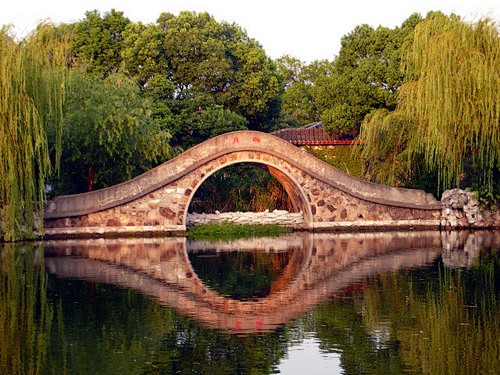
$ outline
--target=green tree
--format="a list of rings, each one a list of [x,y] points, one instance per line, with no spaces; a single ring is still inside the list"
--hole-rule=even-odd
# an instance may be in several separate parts
[[[0,31],[0,187],[0,239],[15,240],[25,237],[33,238],[34,224],[34,209],[42,216],[45,196],[45,181],[51,169],[46,132],[46,128],[49,121],[53,124],[57,157],[59,155],[62,120],[62,110],[67,72],[68,41],[67,30],[43,23],[25,39],[17,43],[7,27],[2,27]]]
[[[124,17],[122,12],[118,12],[113,9],[109,12],[106,12],[103,17],[98,10],[86,12],[86,19],[75,23],[71,39],[71,48],[77,64],[86,68],[88,72],[100,74],[104,76],[118,71],[122,60],[121,53],[123,41],[123,33],[130,20]]]
[[[215,105],[208,108],[197,107],[199,109],[189,108],[183,109],[179,116],[176,117],[175,124],[171,129],[172,137],[172,142],[186,150],[206,140],[227,132],[239,130],[246,130],[247,120],[243,117],[219,105]]]
[[[168,72],[175,83],[180,97],[188,96],[193,92],[204,92],[209,96],[217,97],[221,95],[232,73],[229,59],[225,58],[227,38],[223,35],[224,26],[217,21],[207,13],[181,12],[177,18],[169,14],[162,14],[158,21],[165,34],[163,41],[163,48],[167,58]]]
[[[461,181],[487,187],[497,191],[500,161],[500,47],[498,26],[488,19],[473,24],[465,23],[456,15],[446,16],[440,13],[434,13],[417,26],[413,38],[405,45],[403,62],[407,78],[398,95],[399,105],[395,112],[380,111],[365,120],[360,137],[365,143],[364,154],[373,165],[388,164],[388,172],[382,179],[391,181],[418,167],[428,172],[436,171],[439,178],[435,185],[444,188],[459,185]],[[385,158],[389,152],[391,157]]]
[[[368,25],[357,26],[354,31],[342,38],[340,54],[333,63],[333,69],[322,81],[317,84],[315,99],[324,126],[330,133],[358,132],[362,121],[367,114],[376,109],[385,109],[392,110],[396,107],[398,89],[402,83],[404,75],[400,68],[401,56],[401,47],[406,38],[410,36],[415,26],[422,20],[418,14],[413,14],[399,27],[391,29],[380,26],[375,29]]]
[[[161,77],[165,79],[169,78],[166,56],[163,49],[163,41],[165,37],[165,32],[160,25],[154,24],[145,25],[140,22],[136,23],[132,22],[128,24],[123,32],[123,48],[121,53],[126,73],[130,76],[135,78],[142,88],[155,87],[159,83],[154,81]]]
[[[166,130],[176,128],[187,112],[200,108],[205,109],[220,106],[245,118],[248,122],[248,127],[252,129],[265,130],[270,129],[279,117],[279,81],[274,63],[268,58],[260,45],[235,24],[220,23],[207,13],[182,12],[177,16],[167,13],[161,14],[156,25],[129,24],[124,33],[124,48],[122,52],[125,71],[132,75],[140,84],[146,97],[150,97],[154,101],[153,117],[161,119]]]
[[[104,187],[125,181],[149,169],[158,161],[164,161],[168,156],[168,144],[169,134],[159,128],[158,124],[152,120],[148,102],[141,98],[138,86],[131,80],[120,74],[112,74],[104,80],[94,75],[86,74],[73,70],[71,74],[71,89],[65,105],[65,122],[63,138],[63,153],[61,165],[61,174],[55,184],[57,193],[76,193]]]
[[[319,116],[314,97],[314,86],[319,77],[320,69],[317,68],[322,64],[329,64],[325,61],[321,62],[317,61],[309,65],[305,65],[302,61],[286,55],[280,58],[276,62],[278,71],[282,77],[284,88],[282,96],[282,111],[283,113],[296,119],[300,124],[305,125],[312,122],[319,121]]]

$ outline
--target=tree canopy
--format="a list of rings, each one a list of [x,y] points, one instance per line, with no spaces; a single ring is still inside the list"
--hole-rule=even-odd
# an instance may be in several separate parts
[[[138,85],[121,74],[111,74],[104,80],[93,74],[85,74],[73,69],[70,76],[70,91],[67,96],[64,111],[65,124],[63,134],[63,150],[61,164],[61,172],[54,186],[56,192],[63,193],[69,191],[75,193],[87,191],[112,185],[125,181],[151,168],[157,160],[165,161],[169,154],[169,133],[161,130],[151,117],[149,102],[140,97]]]
[[[104,76],[113,72],[117,72],[121,64],[122,58],[121,54],[123,41],[123,32],[131,20],[123,16],[123,12],[118,12],[113,9],[102,16],[97,10],[86,12],[86,18],[74,24],[71,37],[71,48],[72,54],[79,64],[85,67],[88,72],[100,74]]]
[[[486,186],[498,189],[500,157],[500,47],[498,26],[488,19],[473,23],[466,23],[456,16],[437,13],[432,15],[416,27],[414,37],[404,45],[403,63],[406,79],[399,92],[397,109],[393,111],[382,110],[365,119],[360,137],[366,144],[363,152],[373,165],[390,165],[377,177],[381,182],[385,180],[392,181],[411,172],[415,167],[437,172],[441,188],[456,186],[465,181],[467,185]]]
[[[401,61],[401,48],[405,40],[411,37],[415,26],[423,19],[419,14],[413,14],[399,27],[392,29],[380,26],[376,29],[366,24],[358,26],[351,32],[343,37],[339,55],[331,61],[315,61],[307,65],[299,60],[286,55],[276,61],[283,81],[282,110],[285,115],[290,116],[303,125],[320,120],[329,133],[358,133],[361,123],[366,115],[375,110],[380,109],[394,110],[396,108],[398,91],[403,81],[404,75],[400,67]]]
[[[124,47],[122,51],[125,71],[140,83],[146,94],[153,91],[157,84],[162,91],[168,85],[168,95],[164,98],[169,108],[158,108],[154,116],[169,118],[160,110],[167,110],[177,117],[184,108],[200,109],[220,106],[245,118],[250,129],[268,131],[277,120],[280,111],[276,108],[279,91],[279,81],[274,63],[266,55],[260,44],[250,37],[236,24],[220,23],[207,13],[182,12],[177,16],[167,13],[161,14],[156,24],[129,24],[124,32]]]
[[[65,167],[57,185],[61,194],[105,186],[122,181],[142,172],[155,156],[147,146],[152,143],[153,132],[166,145],[166,135],[170,133],[169,144],[176,150],[184,150],[226,131],[248,129],[268,130],[276,123],[279,112],[278,104],[279,82],[274,63],[268,58],[259,43],[252,39],[237,25],[218,22],[207,13],[182,12],[177,16],[167,13],[161,14],[155,24],[133,23],[120,12],[112,10],[102,15],[97,11],[87,12],[85,18],[72,26],[71,48],[73,66],[90,76],[75,73],[72,77],[77,83],[71,93],[66,109],[65,154],[62,160]],[[142,132],[136,133],[122,118],[119,122],[117,112],[127,113],[124,119],[133,118],[133,127],[139,126]],[[120,73],[121,89],[109,84],[109,80]],[[148,138],[149,142],[135,141],[131,135]],[[167,154],[161,151],[160,161],[166,160]],[[148,160],[139,168],[136,160]],[[126,106],[123,95],[129,95]],[[108,84],[99,83],[98,79],[104,79]],[[136,109],[145,106],[140,114]]]
[[[305,125],[320,120],[319,113],[315,100],[315,85],[317,85],[330,64],[328,61],[319,61],[306,65],[298,59],[290,56],[283,56],[276,61],[279,72],[283,81],[283,92],[281,96],[282,102],[282,112],[291,117],[300,124]]]
[[[380,26],[375,29],[367,25],[358,26],[350,33],[342,38],[341,49],[338,57],[334,60],[332,71],[317,88],[316,102],[321,115],[321,120],[328,131],[333,133],[352,132],[357,133],[365,116],[372,111],[378,109],[395,110],[398,90],[403,81],[403,74],[400,69],[401,53],[401,48],[405,39],[411,35],[415,27],[422,19],[417,13],[407,19],[401,26],[391,29]]]

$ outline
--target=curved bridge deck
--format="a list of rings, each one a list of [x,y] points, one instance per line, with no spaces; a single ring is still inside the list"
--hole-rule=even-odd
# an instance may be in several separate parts
[[[57,197],[47,203],[44,216],[46,236],[98,236],[184,232],[186,228],[186,218],[190,203],[196,191],[207,178],[219,170],[233,164],[242,163],[252,163],[267,169],[283,186],[292,200],[295,212],[303,212],[304,222],[299,229],[322,230],[354,228],[388,228],[415,227],[436,228],[440,226],[441,204],[431,195],[419,190],[404,189],[375,184],[357,179],[350,176],[283,140],[272,135],[253,131],[240,131],[221,135],[196,146],[173,159],[131,180],[108,188],[87,193]]]

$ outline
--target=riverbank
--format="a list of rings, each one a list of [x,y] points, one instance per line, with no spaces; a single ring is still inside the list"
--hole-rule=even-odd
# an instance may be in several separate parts
[[[247,238],[253,237],[276,236],[292,232],[292,229],[274,224],[241,224],[226,222],[222,222],[220,223],[208,223],[195,226],[188,228],[186,232],[186,237],[190,239],[206,239],[213,240]]]

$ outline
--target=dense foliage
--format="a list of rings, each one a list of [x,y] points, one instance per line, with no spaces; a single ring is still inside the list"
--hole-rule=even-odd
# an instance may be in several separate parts
[[[143,97],[150,99],[153,119],[160,124],[161,129],[172,134],[171,145],[185,149],[222,132],[247,128],[268,131],[279,123],[279,78],[274,64],[266,55],[260,44],[250,37],[237,25],[218,22],[208,13],[182,12],[177,16],[163,12],[154,24],[131,23],[122,13],[113,10],[101,16],[97,11],[88,12],[85,19],[73,26],[72,51],[78,64],[91,72],[107,75],[120,71],[138,83]]]
[[[154,102],[153,117],[161,122],[163,128],[173,134],[172,144],[186,149],[213,135],[214,131],[202,129],[220,127],[219,131],[238,130],[245,126],[251,129],[267,131],[277,122],[279,114],[278,102],[279,82],[274,64],[266,55],[260,44],[250,37],[237,25],[218,22],[207,13],[182,12],[177,16],[167,13],[162,13],[155,24],[130,23],[120,32],[122,67],[124,72],[139,83],[145,97],[150,97]],[[184,135],[192,131],[201,133],[203,138],[185,139]],[[206,118],[198,115],[206,111],[210,112]],[[114,45],[110,38],[108,50]],[[190,128],[193,122],[198,123],[194,129]],[[79,47],[74,45],[75,51],[79,52]],[[94,64],[100,63],[96,57]]]
[[[189,212],[199,212],[212,213],[218,210],[222,212],[248,211],[255,212],[261,212],[267,209],[271,210],[280,209],[293,211],[293,205],[282,185],[266,170],[259,167],[248,164],[239,164],[229,166],[215,173],[205,180],[196,192],[190,205]]]
[[[488,20],[483,20],[473,24],[466,23],[455,16],[446,16],[438,13],[433,15],[416,27],[413,39],[405,45],[403,58],[406,80],[398,95],[399,105],[395,111],[381,110],[365,118],[361,134],[365,143],[364,151],[378,182],[398,183],[403,180],[423,178],[424,174],[415,174],[414,170],[422,170],[438,177],[433,184],[445,188],[462,184],[469,186],[484,186],[492,190],[498,189],[500,158],[500,42],[497,25]]]
[[[404,73],[400,70],[401,48],[405,40],[412,35],[414,28],[422,19],[420,15],[414,13],[399,27],[392,29],[380,26],[375,29],[368,25],[360,25],[342,39],[340,55],[332,61],[318,61],[305,65],[297,59],[286,56],[278,60],[278,67],[285,83],[283,97],[283,111],[303,124],[314,121],[321,120],[328,132],[334,133],[351,132],[357,133],[364,118],[371,111],[382,108],[392,110],[396,108],[398,91],[403,81]]]
[[[330,65],[329,61],[319,61],[306,65],[298,59],[290,56],[284,56],[276,60],[278,71],[283,82],[283,92],[281,96],[283,114],[289,117],[287,120],[291,125],[304,125],[321,120],[314,96],[314,91],[315,87],[320,81],[321,77],[325,76]]]
[[[21,43],[16,43],[8,28],[3,27],[0,31],[0,238],[11,240],[24,236],[32,239],[35,220],[34,211],[42,212],[45,195],[44,183],[51,170],[47,140],[46,127],[49,122],[54,126],[54,143],[60,144],[61,131],[63,115],[62,110],[67,73],[65,68],[68,45],[64,28],[56,29],[49,25],[41,25]]]
[[[169,151],[169,134],[161,129],[152,119],[149,103],[140,96],[139,89],[134,82],[120,74],[111,74],[104,80],[92,74],[84,74],[75,69],[70,74],[70,88],[64,107],[65,121],[62,140],[63,149],[61,163],[61,172],[54,186],[56,192],[62,193],[67,192],[79,193],[116,184],[129,179],[152,168],[154,162],[167,159]]]
[[[342,38],[342,46],[339,55],[334,64],[334,72],[320,89],[323,95],[318,95],[318,105],[322,113],[321,118],[326,128],[334,133],[343,132],[357,132],[365,115],[378,108],[394,109],[397,102],[397,92],[403,80],[403,76],[399,69],[401,48],[404,41],[413,31],[414,27],[422,19],[417,15],[413,15],[400,26],[392,30],[381,26],[375,29],[367,25],[357,26],[353,32]]]
[[[122,60],[123,31],[130,22],[130,20],[124,17],[122,12],[118,12],[113,9],[102,16],[97,10],[86,12],[86,18],[74,24],[71,37],[71,45],[72,55],[79,65],[85,66],[88,72],[99,74],[104,76],[118,71]]]

